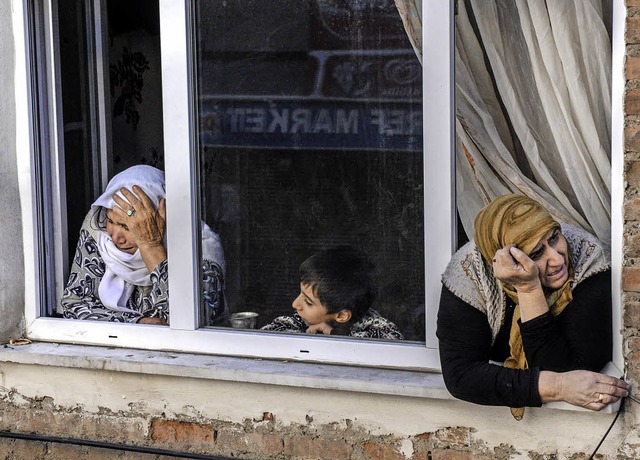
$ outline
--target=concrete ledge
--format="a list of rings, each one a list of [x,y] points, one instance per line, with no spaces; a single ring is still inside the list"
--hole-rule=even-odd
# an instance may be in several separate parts
[[[61,367],[204,379],[332,390],[437,399],[457,400],[447,391],[441,374],[432,372],[284,361],[146,350],[40,342],[35,342],[27,345],[6,345],[0,348],[0,364],[4,362],[20,364]],[[564,402],[546,403],[547,408],[575,411],[590,411]],[[620,407],[619,402],[603,409],[601,413],[615,413]],[[615,375],[618,370],[611,362],[602,372]]]
[[[454,399],[447,391],[441,374],[428,372],[309,363],[168,352],[80,345],[35,342],[27,345],[0,347],[0,363],[5,362],[20,364],[63,367],[194,378],[298,387],[349,391],[378,394],[444,399]]]

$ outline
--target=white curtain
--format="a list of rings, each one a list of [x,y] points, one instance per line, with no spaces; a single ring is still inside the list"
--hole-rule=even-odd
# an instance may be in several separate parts
[[[559,220],[580,226],[592,232],[605,242],[610,241],[610,143],[611,47],[607,24],[609,0],[458,0],[456,19],[456,152],[458,213],[468,235],[473,235],[473,219],[482,206],[498,195],[511,192],[525,194],[543,203]],[[395,0],[405,4],[404,11],[411,11],[410,0]]]
[[[604,21],[601,0],[532,0],[500,1],[470,0],[468,12],[464,2],[459,2],[456,20],[456,97],[458,150],[457,155],[458,187],[458,209],[467,233],[472,232],[472,221],[482,204],[502,193],[511,192],[523,193],[542,202],[561,220],[582,226],[607,243],[610,239],[610,84],[610,40]],[[473,193],[473,185],[480,198],[468,196]]]
[[[404,25],[406,31],[413,48],[420,62],[422,63],[422,0],[395,0],[395,3]]]

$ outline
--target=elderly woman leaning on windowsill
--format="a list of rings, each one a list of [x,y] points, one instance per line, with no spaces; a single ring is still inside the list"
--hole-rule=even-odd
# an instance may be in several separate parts
[[[150,166],[141,165],[130,168],[113,177],[105,191],[93,204],[83,223],[69,277],[61,302],[65,318],[166,325],[169,321],[168,288],[168,266],[165,239],[165,185],[163,172]],[[203,277],[202,286],[209,324],[218,324],[225,318],[224,277],[224,256],[219,236],[203,223],[202,227]]]
[[[443,374],[448,389],[455,397],[479,404],[509,406],[516,420],[523,418],[525,406],[540,406],[543,402],[560,401],[598,411],[627,395],[629,387],[624,381],[598,373],[611,359],[612,349],[610,266],[606,249],[595,237],[575,227],[558,224],[542,206],[527,197],[516,195],[504,195],[486,206],[476,217],[474,241],[469,242],[454,255],[444,274],[437,329]]]

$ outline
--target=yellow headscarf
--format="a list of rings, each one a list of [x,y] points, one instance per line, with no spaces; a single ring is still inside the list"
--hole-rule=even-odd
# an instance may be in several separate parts
[[[498,197],[479,212],[475,220],[475,231],[474,240],[483,257],[491,267],[493,257],[498,250],[509,244],[514,244],[528,256],[531,252],[548,232],[559,225],[539,203],[525,196],[511,194]],[[516,304],[510,332],[510,357],[505,361],[504,366],[510,368],[527,369],[528,365],[523,348],[522,339],[518,322],[520,318],[520,309],[516,290],[509,285],[501,284],[503,290]],[[572,300],[571,283],[573,279],[573,270],[570,266],[568,280],[561,288],[546,296],[550,312],[555,316],[561,313]],[[511,408],[514,418],[520,420],[524,414],[524,408]]]

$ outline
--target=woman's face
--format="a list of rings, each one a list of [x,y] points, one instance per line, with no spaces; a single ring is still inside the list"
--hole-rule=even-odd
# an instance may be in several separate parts
[[[111,209],[106,210],[106,230],[114,244],[119,250],[129,254],[133,254],[137,251],[138,247],[130,233],[127,225],[123,222],[119,221]]]
[[[567,280],[569,275],[569,263],[568,244],[566,239],[562,234],[559,227],[549,230],[529,254],[529,256],[535,263],[539,272],[539,278],[543,287],[548,290],[556,290],[562,287]]]

